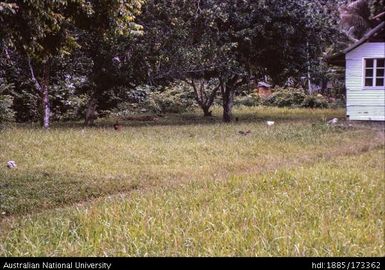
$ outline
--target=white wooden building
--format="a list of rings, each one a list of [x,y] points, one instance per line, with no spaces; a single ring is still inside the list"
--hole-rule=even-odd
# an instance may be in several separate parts
[[[385,22],[382,22],[369,32],[360,40],[339,54],[331,58],[330,64],[341,65],[345,64],[346,68],[345,74],[346,76],[346,96],[347,116],[349,120],[385,121]]]

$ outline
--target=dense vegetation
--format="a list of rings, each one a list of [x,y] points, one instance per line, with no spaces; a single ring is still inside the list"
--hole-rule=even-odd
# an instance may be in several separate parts
[[[250,92],[252,83],[262,80],[283,88],[291,87],[303,92],[302,87],[312,96],[315,83],[323,94],[341,95],[343,91],[341,72],[327,67],[323,60],[325,55],[337,50],[360,37],[378,22],[370,19],[384,8],[384,0],[359,0],[349,4],[343,0],[282,0],[262,1],[214,0],[173,1],[159,0],[100,1],[86,0],[31,1],[6,0],[0,3],[0,121],[34,122],[40,120],[47,129],[51,120],[85,120],[85,124],[92,125],[97,118],[121,110],[134,113],[138,103],[153,104],[142,111],[169,111],[184,111],[192,102],[201,108],[205,116],[209,116],[213,104],[220,103],[223,108],[223,121],[232,121],[232,107],[237,98],[246,90]],[[325,106],[307,99],[308,105]],[[332,89],[327,88],[328,82],[333,82]],[[182,85],[177,90],[170,89]]]

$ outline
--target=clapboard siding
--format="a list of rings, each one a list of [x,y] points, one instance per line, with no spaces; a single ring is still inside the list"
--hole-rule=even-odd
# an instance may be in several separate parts
[[[362,120],[385,121],[385,88],[373,90],[364,89],[363,82],[363,58],[381,58],[385,57],[385,43],[377,43],[365,43],[350,52],[346,54],[346,78],[347,100],[347,114],[351,120]]]
[[[363,68],[362,65],[362,59],[355,59],[353,60],[347,60],[346,63],[347,64],[346,69],[346,85],[347,91],[361,91],[363,82],[362,79],[363,78],[362,73]]]
[[[384,57],[385,53],[385,43],[381,42],[369,42],[363,44],[355,49],[346,54],[346,60],[355,59],[360,59],[363,57],[369,57],[367,58],[376,57]]]
[[[349,100],[348,105],[352,105],[357,106],[362,104],[363,105],[384,105],[385,95],[385,91],[381,90],[363,90],[364,93],[353,91],[348,92],[349,98]]]
[[[348,114],[350,120],[360,120],[381,121],[385,121],[385,107],[383,106],[351,106],[347,107],[347,116]]]

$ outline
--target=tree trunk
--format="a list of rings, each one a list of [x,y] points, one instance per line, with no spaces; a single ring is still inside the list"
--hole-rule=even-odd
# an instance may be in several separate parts
[[[321,94],[323,95],[327,94],[327,92],[328,80],[325,78],[324,77],[321,81]]]
[[[234,97],[234,88],[231,86],[227,84],[226,85],[222,84],[221,90],[222,94],[223,104],[223,121],[227,123],[232,121],[232,112]]]
[[[228,123],[232,121],[232,116],[233,98],[233,93],[229,93],[231,92],[225,94],[227,95],[224,97],[223,104],[223,121]]]
[[[312,84],[311,69],[310,55],[309,50],[310,50],[309,46],[309,42],[307,42],[307,81],[308,87],[307,85],[308,90],[308,94],[311,95],[313,94]]]
[[[43,88],[42,98],[43,100],[43,113],[44,111],[43,120],[43,126],[46,130],[47,129],[50,127],[50,118],[51,110],[49,100],[49,96],[48,85],[44,85]]]
[[[43,105],[44,110],[43,123],[44,128],[47,129],[50,127],[50,117],[51,111],[49,99],[49,88],[50,68],[50,63],[48,62],[44,64],[43,73],[42,87]]]
[[[204,113],[204,117],[211,117],[212,115],[212,111],[210,111],[210,106],[206,107],[207,106],[203,106],[201,107]]]
[[[87,126],[91,126],[94,125],[94,121],[95,121],[97,117],[96,116],[96,111],[97,101],[95,98],[91,98],[87,105],[87,107],[85,117],[85,123],[83,123]]]
[[[211,117],[212,115],[212,111],[210,111],[210,108],[214,102],[214,100],[218,91],[220,86],[217,87],[212,90],[211,93],[207,90],[205,88],[205,82],[203,79],[200,83],[200,85],[198,88],[194,80],[192,79],[191,81],[185,80],[186,82],[192,86],[194,91],[195,97],[195,99],[197,103],[202,110],[204,114],[204,117]]]
[[[42,99],[43,113],[43,127],[47,130],[50,126],[50,117],[51,111],[49,99],[49,90],[50,68],[50,61],[45,62],[43,65],[43,75],[42,73],[41,83],[37,80],[31,61],[31,60],[28,56],[27,58],[29,67],[31,75],[31,78],[35,86],[36,90],[40,95]]]

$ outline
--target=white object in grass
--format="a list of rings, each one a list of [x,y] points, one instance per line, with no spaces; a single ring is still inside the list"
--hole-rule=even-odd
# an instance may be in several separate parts
[[[273,121],[268,121],[266,122],[268,126],[272,126],[276,123]]]
[[[8,161],[7,163],[7,167],[10,169],[16,168],[17,166],[15,162],[16,161]]]
[[[338,122],[338,118],[333,118],[332,120],[328,121],[328,124],[336,124]]]

